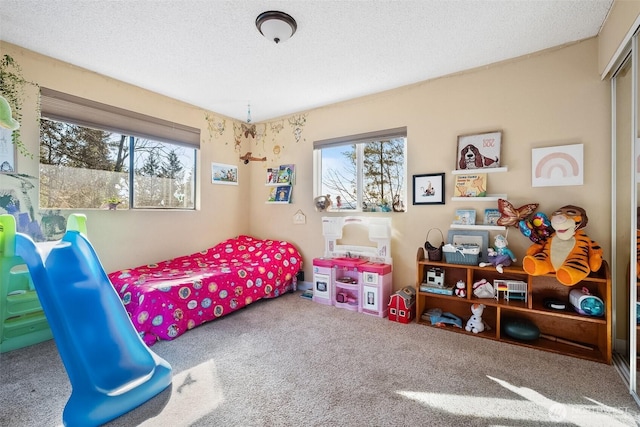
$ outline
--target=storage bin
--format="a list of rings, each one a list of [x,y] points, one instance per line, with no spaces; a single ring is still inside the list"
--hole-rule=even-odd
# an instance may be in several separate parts
[[[446,263],[466,265],[478,265],[479,261],[480,249],[478,245],[470,244],[465,244],[457,246],[447,245],[443,247]]]

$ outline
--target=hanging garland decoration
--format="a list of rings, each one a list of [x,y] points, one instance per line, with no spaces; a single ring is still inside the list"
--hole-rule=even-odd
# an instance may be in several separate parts
[[[22,106],[24,98],[24,88],[26,84],[37,84],[26,81],[22,75],[22,69],[11,56],[5,54],[0,61],[0,93],[6,100],[11,108],[13,118],[20,123],[22,122]],[[33,154],[28,151],[21,138],[20,129],[17,129],[12,132],[12,141],[19,153],[26,157],[33,158]]]
[[[209,135],[209,141],[211,142],[213,137],[217,138],[223,135],[226,128],[226,119],[218,117],[208,112],[205,112],[205,119],[207,122],[207,127]]]
[[[292,126],[295,139],[297,144],[299,142],[302,136],[302,129],[306,123],[307,113],[298,115],[291,116],[288,120],[289,124]]]

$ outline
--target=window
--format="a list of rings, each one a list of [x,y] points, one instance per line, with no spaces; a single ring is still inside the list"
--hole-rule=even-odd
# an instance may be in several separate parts
[[[329,195],[332,202],[332,210],[376,212],[404,211],[406,202],[406,127],[314,142],[314,180],[315,196]]]
[[[42,118],[40,125],[41,138],[40,151],[40,208],[45,209],[79,209],[102,208],[113,202],[119,203],[119,208],[164,208],[195,209],[195,195],[196,157],[200,139],[199,130],[43,88],[41,95]]]

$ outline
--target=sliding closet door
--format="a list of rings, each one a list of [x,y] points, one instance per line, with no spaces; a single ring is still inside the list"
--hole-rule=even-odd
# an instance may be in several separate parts
[[[626,379],[631,383],[631,363],[635,356],[636,351],[632,352],[632,333],[636,332],[630,328],[630,303],[631,297],[630,278],[631,240],[630,231],[635,225],[635,217],[632,222],[631,210],[635,204],[632,200],[635,196],[631,196],[632,191],[635,187],[632,182],[633,168],[631,164],[634,148],[631,142],[632,128],[632,62],[630,53],[618,69],[612,79],[612,108],[613,112],[612,135],[612,174],[614,190],[612,196],[612,268],[615,303],[614,330],[616,359]],[[635,389],[635,377],[632,385]]]
[[[632,372],[630,379],[632,385],[631,392],[638,401],[638,353],[640,349],[638,345],[638,333],[640,329],[638,325],[638,276],[640,272],[637,267],[637,261],[640,256],[638,252],[638,230],[640,230],[638,203],[640,199],[638,195],[640,180],[640,148],[638,142],[640,141],[639,116],[640,112],[639,106],[639,77],[640,63],[639,40],[637,32],[632,39],[632,47],[631,60],[633,64],[632,69],[632,92],[631,106],[632,116],[630,137],[632,148],[631,167],[632,175],[631,179],[633,187],[631,194],[632,199],[631,220],[633,231],[631,235],[629,281],[630,299],[629,309],[630,313],[629,326],[631,333],[631,357],[630,372]]]

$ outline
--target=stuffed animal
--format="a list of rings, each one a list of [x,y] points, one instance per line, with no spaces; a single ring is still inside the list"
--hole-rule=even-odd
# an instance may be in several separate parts
[[[468,321],[465,327],[466,331],[476,334],[485,331],[485,326],[482,317],[483,311],[486,306],[483,304],[473,304],[471,307],[472,315]]]
[[[503,267],[508,266],[517,261],[517,259],[512,251],[508,247],[508,242],[505,236],[501,235],[497,235],[494,240],[494,248],[488,248],[488,263],[484,262],[479,263],[480,268],[490,265],[494,265],[499,273],[503,273]]]
[[[495,298],[495,292],[493,286],[484,278],[477,281],[473,284],[473,291],[474,295],[478,298]]]
[[[464,281],[460,280],[456,283],[455,295],[462,298],[466,297],[466,285]]]
[[[601,246],[587,236],[582,229],[587,225],[588,219],[586,212],[583,208],[571,205],[567,205],[554,212],[551,217],[551,223],[555,231],[546,241],[532,244],[523,260],[523,269],[529,274],[535,276],[555,272],[558,281],[567,286],[571,286],[579,282],[588,276],[590,272],[599,270],[602,263],[602,257],[603,251]]]

